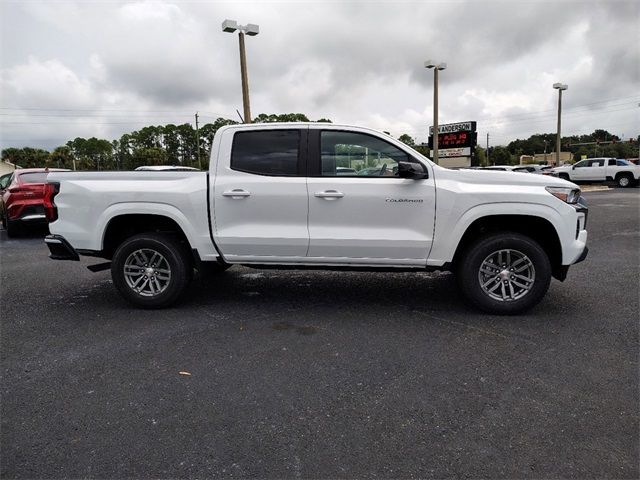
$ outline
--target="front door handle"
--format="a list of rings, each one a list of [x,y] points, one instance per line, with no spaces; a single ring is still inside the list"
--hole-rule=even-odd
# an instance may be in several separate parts
[[[321,198],[328,200],[335,200],[344,197],[344,193],[341,192],[336,190],[325,190],[327,191],[317,192],[313,195],[316,197]]]
[[[232,189],[234,190],[229,190],[222,193],[222,196],[226,197],[230,197],[233,199],[241,199],[247,197],[251,195],[248,191],[241,189]]]

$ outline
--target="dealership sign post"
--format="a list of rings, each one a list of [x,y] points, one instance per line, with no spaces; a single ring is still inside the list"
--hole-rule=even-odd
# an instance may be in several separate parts
[[[476,121],[468,121],[441,125],[438,126],[438,155],[442,160],[440,164],[451,167],[459,167],[470,166],[474,164],[475,157],[474,153],[477,140]],[[430,126],[428,146],[432,149],[433,141],[433,127]]]

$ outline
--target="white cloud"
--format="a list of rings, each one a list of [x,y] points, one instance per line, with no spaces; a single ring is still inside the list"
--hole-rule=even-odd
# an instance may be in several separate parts
[[[440,83],[440,121],[477,120],[481,137],[488,131],[499,142],[555,130],[554,112],[557,95],[550,85],[558,80],[570,85],[565,97],[566,116],[563,131],[579,133],[601,127],[629,137],[638,133],[639,34],[640,4],[632,1],[488,2],[468,1],[446,2],[187,2],[169,1],[77,2],[16,2],[3,7],[2,56],[2,103],[4,107],[75,109],[77,119],[24,116],[32,110],[12,111],[3,116],[3,147],[17,138],[36,139],[46,145],[45,139],[94,134],[112,138],[147,124],[190,122],[197,109],[207,121],[221,115],[234,118],[241,105],[237,36],[220,32],[220,23],[226,18],[261,24],[260,35],[246,39],[253,113],[303,112],[312,118],[328,117],[338,122],[363,124],[398,134],[408,133],[423,142],[432,116],[432,73],[421,66],[428,56],[448,62]]]

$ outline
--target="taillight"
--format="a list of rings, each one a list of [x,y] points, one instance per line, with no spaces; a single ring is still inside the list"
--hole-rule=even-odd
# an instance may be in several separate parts
[[[34,198],[38,198],[42,196],[44,191],[44,184],[22,184],[24,185],[10,187],[8,190],[11,193],[14,200],[28,200]]]
[[[58,219],[57,207],[55,206],[54,199],[55,196],[59,191],[60,186],[59,183],[45,183],[44,202],[44,209],[46,218],[48,222],[53,222]]]

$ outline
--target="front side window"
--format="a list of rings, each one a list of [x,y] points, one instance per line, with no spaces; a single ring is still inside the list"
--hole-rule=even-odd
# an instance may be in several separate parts
[[[591,166],[594,167],[599,167],[604,166],[604,159],[600,159],[598,160],[593,160]]]
[[[375,177],[398,177],[398,161],[415,162],[408,154],[391,144],[374,136],[360,133],[335,131],[321,131],[321,176],[352,176]]]
[[[574,167],[577,168],[587,167],[588,165],[588,161],[584,160],[575,164]]]
[[[296,130],[273,130],[237,132],[234,136],[231,157],[231,169],[261,175],[284,176],[296,176],[298,172],[300,131]]]

